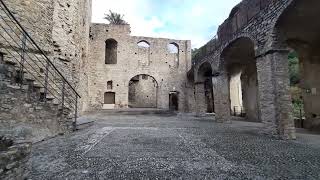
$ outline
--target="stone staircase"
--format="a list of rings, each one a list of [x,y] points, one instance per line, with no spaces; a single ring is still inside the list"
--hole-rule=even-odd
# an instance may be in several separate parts
[[[44,98],[44,96],[45,90],[44,85],[40,82],[35,79],[32,75],[28,74],[27,70],[25,69],[24,68],[22,72],[20,66],[20,65],[12,60],[6,59],[6,56],[3,57],[3,62],[0,62],[0,80],[2,84],[7,86],[7,87],[19,90],[25,91],[31,95],[33,95],[29,97],[35,98],[34,99],[42,102],[46,102],[46,104],[51,105],[52,105],[52,108],[60,109],[61,110],[62,109],[57,106],[59,105],[59,101],[52,95],[48,93]],[[64,107],[64,109],[65,113],[69,113],[70,111],[71,110],[66,107]],[[20,78],[23,77],[23,79]]]
[[[61,104],[53,95],[49,94],[45,95],[45,91],[44,86],[25,70],[21,72],[19,65],[4,56],[0,64],[0,135],[8,135],[16,134],[17,129],[24,129],[22,134],[16,135],[19,138],[23,138],[28,139],[33,142],[37,142],[56,136],[56,135],[70,132],[73,128],[73,119],[74,115],[72,111],[68,108],[66,106],[62,107]]]

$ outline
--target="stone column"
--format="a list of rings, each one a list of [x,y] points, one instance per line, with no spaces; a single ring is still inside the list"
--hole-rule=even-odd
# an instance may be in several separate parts
[[[224,73],[219,76],[215,77],[213,80],[213,84],[215,92],[214,93],[215,110],[216,116],[216,121],[219,122],[231,122],[230,102],[229,91],[229,82],[227,74]]]
[[[284,139],[295,139],[295,133],[294,122],[292,112],[292,106],[290,92],[289,72],[288,63],[288,51],[284,50],[271,50],[257,58],[258,87],[259,91],[260,119],[265,125],[264,131],[268,134],[278,136]]]
[[[204,83],[202,82],[196,82],[195,85],[195,92],[196,108],[196,116],[205,116],[207,108],[206,104],[205,95]]]

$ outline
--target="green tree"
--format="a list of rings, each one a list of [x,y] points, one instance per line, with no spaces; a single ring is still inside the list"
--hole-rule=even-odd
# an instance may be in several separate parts
[[[129,24],[123,19],[124,17],[124,15],[119,14],[115,12],[112,12],[110,9],[108,14],[105,14],[105,15],[104,19],[108,20],[110,24],[120,25],[124,25]]]
[[[289,68],[290,78],[290,82],[291,86],[295,86],[299,84],[300,80],[299,62],[299,61],[298,57],[296,53],[290,53],[288,57],[289,59]]]
[[[192,52],[191,51],[192,55],[192,59],[199,51],[199,49],[197,48],[195,48],[191,50]]]

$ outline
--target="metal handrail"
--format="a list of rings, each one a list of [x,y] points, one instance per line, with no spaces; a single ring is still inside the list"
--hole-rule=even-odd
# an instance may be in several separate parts
[[[50,64],[63,79],[70,87],[79,98],[81,98],[81,97],[78,93],[72,86],[68,81],[62,74],[55,66],[51,61],[46,55],[43,51],[31,37],[27,31],[25,30],[21,24],[15,17],[3,1],[4,0],[0,0],[1,3],[6,10],[9,14],[14,20],[23,32],[31,41],[46,59]]]
[[[74,119],[73,126],[75,131],[76,127],[78,106],[78,98],[81,98],[79,94],[47,56],[45,52],[39,46],[16,18],[3,1],[4,0],[0,0],[0,11],[5,12],[0,15],[0,21],[5,22],[0,24],[1,31],[0,36],[4,41],[0,43],[1,49],[6,51],[9,56],[7,56],[8,60],[17,62],[20,67],[17,67],[18,77],[20,82],[13,82],[19,84],[24,85],[25,77],[24,78],[25,73],[28,73],[36,83],[40,84],[41,88],[44,88],[44,102],[47,103],[47,99],[50,99],[50,95],[54,97],[58,104],[61,104],[63,114],[65,108],[74,111]]]

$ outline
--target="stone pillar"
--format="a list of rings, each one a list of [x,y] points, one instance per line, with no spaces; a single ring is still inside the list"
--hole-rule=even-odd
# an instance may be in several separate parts
[[[215,92],[214,95],[215,109],[216,117],[216,121],[219,122],[231,122],[230,102],[229,91],[229,82],[227,74],[224,73],[217,77],[213,78],[213,84]]]
[[[295,139],[295,133],[294,122],[292,114],[292,106],[290,92],[289,72],[288,63],[288,51],[282,50],[271,50],[257,58],[257,64],[258,82],[259,94],[260,116],[261,121],[265,124],[265,133],[273,135],[278,136],[284,139]]]
[[[196,116],[204,116],[206,113],[207,107],[205,98],[205,94],[204,83],[202,82],[199,82],[195,83],[195,92],[196,108]]]

